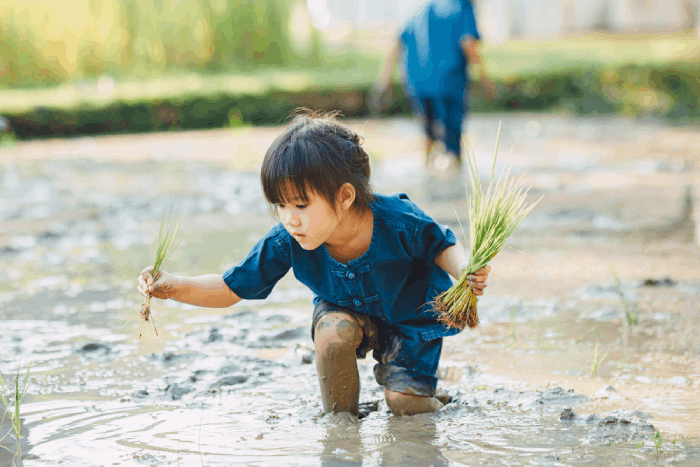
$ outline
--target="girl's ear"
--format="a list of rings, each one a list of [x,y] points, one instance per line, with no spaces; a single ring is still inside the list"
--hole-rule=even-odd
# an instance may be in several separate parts
[[[337,199],[339,204],[342,209],[348,211],[353,204],[355,199],[356,194],[355,187],[350,183],[346,182],[340,187]]]

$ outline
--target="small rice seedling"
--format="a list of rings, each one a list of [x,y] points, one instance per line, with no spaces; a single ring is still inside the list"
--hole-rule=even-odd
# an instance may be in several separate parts
[[[513,349],[516,345],[517,341],[516,333],[515,312],[515,307],[513,306],[510,311],[510,328],[512,341],[511,346]]]
[[[662,448],[666,442],[667,450],[668,448],[668,439],[665,439],[662,432],[657,431],[654,436],[653,441],[654,439],[654,448],[657,455],[664,453],[666,451]],[[675,439],[674,441],[670,442],[670,445],[673,446],[677,443]]]
[[[600,365],[607,355],[607,354],[601,356],[599,353],[599,343],[596,343],[595,349],[594,352],[594,358],[592,364],[591,373],[590,373],[592,377],[597,375],[597,370],[599,365]]]
[[[592,327],[592,328],[578,338],[575,343],[577,344],[581,342],[585,336],[586,336],[590,333],[594,333],[598,338],[600,338],[600,334],[597,332],[597,328],[596,327]]]
[[[634,305],[629,303],[625,298],[621,283],[614,267],[611,263],[609,267],[614,278],[616,287],[616,291],[619,297],[625,314],[626,324],[629,325],[636,324],[638,320],[638,316],[634,309]]]
[[[467,195],[469,222],[469,231],[470,259],[468,265],[454,285],[435,299],[434,306],[439,315],[439,320],[448,326],[462,329],[466,326],[474,329],[479,323],[477,308],[477,296],[467,282],[467,276],[477,271],[491,261],[504,246],[506,241],[522,220],[542,198],[526,207],[525,201],[529,188],[522,187],[522,177],[515,179],[509,176],[513,164],[507,164],[498,178],[494,180],[494,176],[501,126],[500,122],[499,124],[490,182],[486,191],[482,188],[473,147],[467,153],[471,191],[471,196]],[[467,237],[458,215],[456,215],[466,241]]]
[[[181,212],[176,210],[174,206],[174,201],[171,201],[170,208],[163,211],[155,252],[153,268],[151,272],[155,283],[158,279],[161,272],[169,262],[171,256],[177,247],[181,243],[182,239],[175,242],[177,231],[187,208],[186,206]],[[157,337],[158,333],[153,317],[150,305],[151,303],[151,296],[148,292],[146,297],[139,310],[141,320],[139,334],[140,339],[144,322],[150,322]],[[125,325],[131,320],[131,317]]]
[[[19,441],[21,427],[20,412],[21,406],[27,391],[28,385],[28,378],[31,366],[31,361],[22,382],[19,366],[16,375],[12,380],[6,383],[0,373],[0,400],[4,406],[4,411],[0,421],[0,426],[5,419],[8,415],[13,428],[1,438],[1,442],[6,436],[14,431],[14,438]]]

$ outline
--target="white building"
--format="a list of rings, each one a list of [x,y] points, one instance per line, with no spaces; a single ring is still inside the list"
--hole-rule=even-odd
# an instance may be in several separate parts
[[[607,30],[613,32],[663,32],[693,28],[700,31],[700,0],[473,0],[478,23],[485,38],[493,43],[515,38],[555,36],[568,33],[595,30]],[[401,25],[419,8],[424,4],[427,0],[306,0],[311,15],[321,14],[354,29],[375,29]]]

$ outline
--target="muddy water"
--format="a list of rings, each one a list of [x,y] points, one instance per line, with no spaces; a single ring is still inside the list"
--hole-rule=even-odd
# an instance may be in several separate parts
[[[21,455],[12,435],[0,440],[0,465],[318,465],[336,466],[449,465],[700,465],[700,404],[697,399],[700,371],[696,315],[700,299],[700,272],[685,188],[695,181],[700,142],[696,132],[621,120],[577,120],[548,116],[505,117],[500,150],[533,184],[533,196],[546,196],[511,240],[512,249],[498,254],[487,295],[479,303],[482,327],[445,340],[439,387],[454,400],[437,414],[408,417],[391,417],[372,374],[373,359],[361,360],[363,419],[322,414],[309,331],[311,294],[289,274],[268,299],[223,310],[201,309],[157,300],[154,309],[159,336],[145,326],[140,340],[138,319],[130,320],[141,301],[133,288],[136,271],[148,264],[162,209],[173,193],[179,203],[191,199],[182,231],[184,240],[168,269],[193,275],[228,269],[271,224],[255,169],[276,128],[36,142],[0,149],[0,370],[6,380],[32,362],[27,396],[22,407]],[[453,208],[464,213],[464,182],[422,169],[417,127],[408,119],[379,122],[350,122],[364,133],[373,162],[377,191],[406,191],[430,213],[457,230]],[[498,119],[476,116],[468,123],[481,173],[488,174]],[[638,320],[625,334],[619,291]],[[612,263],[621,281],[619,290],[609,270]],[[0,437],[10,429],[6,418]]]

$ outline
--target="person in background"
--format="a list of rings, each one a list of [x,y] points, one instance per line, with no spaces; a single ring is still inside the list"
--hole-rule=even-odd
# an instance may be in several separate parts
[[[436,165],[459,167],[461,163],[461,140],[463,120],[468,107],[468,65],[480,64],[480,80],[486,92],[486,98],[491,99],[495,92],[495,85],[487,75],[479,52],[480,36],[477,30],[473,7],[469,0],[432,0],[423,7],[407,24],[387,55],[383,71],[376,86],[376,93],[383,94],[390,84],[394,64],[400,53],[403,57],[404,69],[404,86],[414,114],[420,118],[425,130],[425,163],[429,165],[435,143],[439,140],[443,142],[448,156],[436,161]]]

